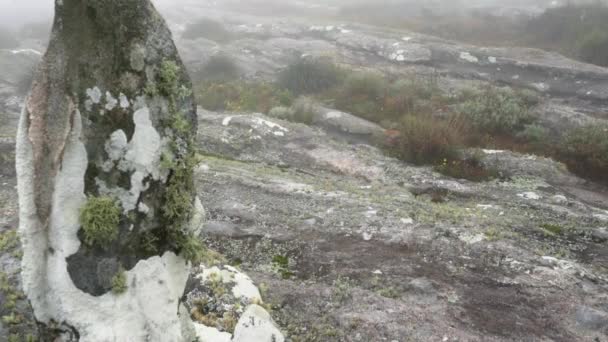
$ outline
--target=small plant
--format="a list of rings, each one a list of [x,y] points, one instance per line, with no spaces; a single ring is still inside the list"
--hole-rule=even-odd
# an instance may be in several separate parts
[[[199,264],[207,259],[207,250],[204,246],[201,241],[194,236],[190,235],[186,235],[178,240],[178,245],[181,249],[180,254],[183,258],[189,261],[193,264]]]
[[[92,246],[96,245],[104,248],[118,237],[121,212],[120,207],[115,199],[105,196],[97,197],[93,196],[88,198],[86,203],[80,212],[80,221],[84,235],[84,241],[87,245]]]
[[[540,226],[546,234],[553,236],[555,236],[562,235],[564,232],[564,228],[561,226],[554,224],[550,224],[546,223],[548,224],[541,224]]]
[[[503,233],[499,230],[496,228],[492,227],[483,232],[485,236],[488,241],[492,242],[500,240],[503,238]]]
[[[18,246],[19,244],[19,240],[17,234],[18,233],[14,230],[4,232],[0,233],[0,252],[8,251]]]
[[[273,108],[268,112],[268,116],[284,120],[292,120],[294,115],[294,111],[291,108],[282,106],[278,106]]]
[[[328,90],[337,85],[343,77],[343,73],[338,67],[328,60],[322,59],[299,58],[279,74],[278,83],[280,86],[287,89],[294,94],[300,95],[307,94],[320,93]]]
[[[194,39],[203,38],[208,39],[214,41],[218,43],[225,43],[229,42],[235,38],[235,37],[231,32],[226,29],[222,23],[208,18],[203,18],[192,24],[187,25],[182,37],[186,39]]]
[[[351,298],[352,298],[352,283],[350,278],[346,277],[338,277],[333,283],[333,289],[332,294],[335,300],[339,303],[341,303]]]
[[[464,131],[464,125],[456,116],[448,120],[439,120],[428,117],[406,116],[399,127],[400,134],[396,145],[394,149],[395,154],[403,160],[417,164],[436,164],[445,160],[451,160],[458,159],[458,150],[463,144],[462,139]]]
[[[290,272],[289,257],[287,256],[279,255],[275,255],[272,260],[273,266],[274,269],[280,274],[283,279],[289,279],[295,275],[291,270]]]
[[[127,291],[128,288],[127,283],[127,277],[126,273],[124,269],[120,268],[118,272],[111,280],[112,292],[116,295],[121,294]]]

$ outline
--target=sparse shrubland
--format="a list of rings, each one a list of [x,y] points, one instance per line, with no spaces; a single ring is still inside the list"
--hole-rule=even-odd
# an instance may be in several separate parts
[[[523,37],[530,45],[558,51],[568,56],[599,65],[608,66],[608,7],[599,2],[595,4],[575,5],[570,4],[560,7],[547,9],[543,14],[529,21],[525,27]]]
[[[263,112],[280,119],[309,124],[313,121],[315,103],[321,103],[377,123],[393,133],[384,144],[391,153],[405,161],[420,165],[433,165],[437,171],[452,177],[480,181],[503,177],[497,170],[486,169],[480,158],[464,157],[459,153],[463,148],[472,147],[508,149],[521,152],[550,156],[566,163],[573,172],[598,179],[608,171],[608,137],[604,127],[587,127],[567,133],[563,144],[555,144],[560,138],[558,133],[550,131],[538,123],[533,110],[541,99],[535,92],[528,90],[493,87],[485,89],[466,89],[455,95],[448,95],[440,89],[436,78],[415,76],[399,78],[390,78],[378,73],[340,69],[325,60],[298,60],[282,72],[277,83],[246,81],[222,81],[205,83],[199,87],[197,92],[199,104],[210,110],[247,111]],[[324,82],[316,83],[307,77],[327,69],[330,74]],[[301,97],[294,103],[292,93],[287,86],[297,93],[309,93],[308,97]]]
[[[232,81],[230,82],[213,82],[200,84],[197,88],[195,93],[198,103],[205,109],[216,111],[247,111],[268,113],[273,108],[279,106],[290,106],[294,98],[289,91],[284,89],[279,89],[276,85],[267,82],[249,81]]]

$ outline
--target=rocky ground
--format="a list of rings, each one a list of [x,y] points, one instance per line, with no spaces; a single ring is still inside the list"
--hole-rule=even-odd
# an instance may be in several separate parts
[[[354,119],[346,114],[318,118],[312,126],[281,121],[261,114],[208,112],[200,108],[198,144],[202,161],[197,169],[198,193],[208,214],[202,238],[211,247],[226,256],[227,263],[244,270],[258,286],[277,323],[290,341],[608,341],[608,190],[571,175],[564,166],[549,159],[503,151],[484,151],[484,162],[503,171],[504,179],[481,183],[447,178],[426,167],[415,167],[396,160],[362,139],[360,133],[380,130],[372,124]],[[177,40],[185,60],[194,71],[218,50],[235,55],[249,76],[270,78],[296,54],[330,55],[341,63],[360,68],[371,68],[393,74],[438,75],[445,90],[458,89],[473,84],[496,83],[535,89],[546,95],[539,109],[547,125],[557,129],[608,118],[608,70],[568,60],[558,55],[529,49],[507,49],[472,47],[421,35],[350,24],[298,18],[293,21],[248,15],[205,2],[199,4],[166,12],[172,23],[184,23],[200,14],[227,21],[234,32],[247,32],[247,38],[221,45],[205,39]],[[18,330],[24,337],[32,328],[28,305],[19,294],[19,248],[13,232],[17,225],[13,140],[19,103],[14,73],[27,69],[27,60],[37,58],[34,51],[1,51],[0,64],[12,67],[0,69],[0,190],[0,341]],[[173,24],[179,38],[183,25]]]

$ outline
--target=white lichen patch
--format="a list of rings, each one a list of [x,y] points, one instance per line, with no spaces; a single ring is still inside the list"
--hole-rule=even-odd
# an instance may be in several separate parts
[[[141,193],[147,190],[149,186],[145,179],[164,180],[167,176],[167,170],[162,170],[160,166],[160,157],[164,147],[167,143],[161,137],[154,127],[150,118],[150,111],[146,106],[137,110],[134,115],[135,130],[131,141],[127,143],[126,136],[122,130],[113,132],[105,147],[110,159],[103,164],[102,169],[107,172],[116,166],[122,171],[131,173],[131,189],[111,188],[102,180],[96,178],[96,183],[101,194],[112,195],[119,199],[125,213],[136,209]]]
[[[101,102],[102,94],[101,90],[96,86],[94,88],[90,88],[86,90],[86,94],[88,98],[91,102],[93,104],[98,104]]]
[[[479,59],[475,56],[468,52],[460,52],[460,54],[459,58],[468,62],[473,63],[478,63],[479,61]]]
[[[227,265],[221,268],[216,266],[209,268],[204,268],[202,273],[196,276],[202,282],[200,283],[205,284],[212,279],[220,280],[222,283],[231,286],[231,292],[236,298],[245,300],[250,303],[261,302],[262,300],[259,290],[248,276],[231,266]]]
[[[133,269],[126,272],[128,289],[120,295],[109,293],[96,297],[79,290],[74,284],[67,270],[67,258],[79,250],[81,243],[77,233],[80,229],[79,217],[80,209],[86,200],[84,180],[88,164],[87,152],[81,138],[81,115],[76,111],[71,132],[67,139],[59,170],[55,180],[55,189],[52,200],[52,212],[47,225],[43,226],[36,214],[33,159],[33,150],[28,135],[27,115],[22,115],[18,136],[17,169],[19,177],[20,229],[23,245],[22,274],[23,286],[36,315],[38,321],[49,324],[53,321],[63,322],[77,330],[82,342],[105,341],[184,341],[182,322],[176,310],[189,273],[189,266],[183,259],[170,252],[138,262]],[[44,229],[46,234],[39,234]]]
[[[331,111],[325,114],[325,119],[338,119],[342,118],[343,114],[342,112],[335,111]]]
[[[249,306],[239,320],[235,329],[233,340],[233,342],[284,342],[285,338],[275,325],[269,313],[265,309],[258,305],[253,304]]]
[[[539,200],[543,197],[534,192],[525,192],[523,193],[516,195],[524,199],[533,200]]]
[[[120,108],[125,109],[129,108],[130,104],[129,100],[125,94],[121,93],[119,94],[119,98],[120,104],[119,102]]]
[[[497,58],[495,57],[489,56],[488,59],[489,63],[495,64],[496,62],[497,64]]]
[[[233,336],[229,333],[220,331],[216,328],[212,327],[208,327],[200,323],[194,322],[194,328],[199,341],[200,342],[231,342]]]
[[[105,95],[106,103],[105,107],[104,108],[108,111],[110,111],[114,109],[118,103],[118,101],[108,90]]]

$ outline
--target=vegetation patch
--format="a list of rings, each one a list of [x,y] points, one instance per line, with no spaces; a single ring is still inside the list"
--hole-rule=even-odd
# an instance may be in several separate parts
[[[328,90],[339,84],[344,77],[345,72],[329,60],[323,59],[300,58],[289,65],[279,74],[278,81],[279,86],[288,90],[292,93],[298,95],[307,95],[315,93],[320,93]]]
[[[84,236],[84,242],[89,246],[97,246],[105,248],[118,237],[121,212],[121,208],[115,199],[107,196],[90,196],[80,212],[80,221]]]
[[[112,292],[117,295],[126,292],[128,288],[127,281],[127,277],[126,273],[124,269],[120,268],[117,274],[113,276],[111,280]]]
[[[212,56],[203,66],[200,71],[199,71],[194,74],[194,78],[199,81],[208,82],[222,82],[233,81],[239,78],[241,74],[241,70],[234,60],[228,55],[220,53]]]
[[[509,89],[493,88],[488,88],[487,90],[476,93],[470,98],[460,105],[460,112],[467,118],[469,123],[476,129],[486,133],[515,134],[523,130],[526,126],[534,121],[530,111],[530,108],[534,101],[520,92],[513,91]]]
[[[417,164],[436,164],[446,160],[454,160],[458,159],[458,149],[463,146],[463,125],[456,116],[449,120],[442,121],[428,117],[420,116],[406,116],[402,121],[398,129],[400,133],[397,143],[392,150],[400,159]]]
[[[244,111],[268,113],[272,108],[280,106],[290,106],[293,101],[293,96],[288,90],[279,88],[275,85],[271,83],[265,82],[241,81],[243,82],[233,81],[231,82],[216,82],[204,83],[197,86],[196,93],[196,97],[199,105],[206,109],[214,111],[233,111],[235,112]]]
[[[574,129],[567,133],[558,148],[557,157],[561,160],[575,173],[605,182],[608,171],[608,125],[590,125]]]
[[[0,252],[4,252],[9,251],[19,246],[19,239],[16,231],[14,230],[11,230],[0,233]]]
[[[279,273],[283,279],[289,279],[291,278],[296,274],[290,270],[289,258],[288,256],[280,255],[275,255],[272,260],[273,269],[275,269],[277,273]]]
[[[564,234],[564,229],[562,226],[555,224],[551,224],[547,223],[545,224],[541,224],[540,227],[547,234],[553,236],[558,236]]]

